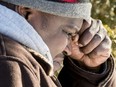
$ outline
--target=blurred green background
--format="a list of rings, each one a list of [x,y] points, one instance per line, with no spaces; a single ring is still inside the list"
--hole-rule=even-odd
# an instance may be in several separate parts
[[[93,8],[92,6],[92,16],[93,18],[102,20],[103,23],[108,32],[109,35],[112,41],[112,53],[115,58],[116,58],[116,0],[91,0]]]

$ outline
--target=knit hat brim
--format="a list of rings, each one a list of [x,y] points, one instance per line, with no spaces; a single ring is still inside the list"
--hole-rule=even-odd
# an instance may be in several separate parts
[[[62,3],[50,1],[44,0],[2,0],[13,4],[14,4],[23,6],[39,10],[40,11],[45,12],[47,13],[56,15],[65,17],[74,18],[80,18],[84,19],[88,21],[90,19],[91,13],[91,7],[92,7],[91,3],[87,2],[89,3],[85,2],[87,3]]]

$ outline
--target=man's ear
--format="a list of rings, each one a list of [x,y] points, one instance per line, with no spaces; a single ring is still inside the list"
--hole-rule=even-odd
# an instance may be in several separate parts
[[[15,11],[25,18],[25,19],[29,19],[28,18],[31,13],[31,9],[26,7],[20,6],[16,6]]]

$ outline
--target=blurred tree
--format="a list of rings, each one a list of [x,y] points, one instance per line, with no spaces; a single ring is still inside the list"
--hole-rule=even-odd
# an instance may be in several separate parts
[[[92,17],[94,18],[101,19],[103,23],[108,25],[109,27],[113,29],[114,28],[116,27],[116,0],[91,0],[93,6],[92,9]]]
[[[112,53],[114,56],[115,58],[116,56],[116,0],[91,0],[93,8],[92,6],[92,17],[98,19],[102,20],[103,23],[108,32],[109,35],[112,41]]]

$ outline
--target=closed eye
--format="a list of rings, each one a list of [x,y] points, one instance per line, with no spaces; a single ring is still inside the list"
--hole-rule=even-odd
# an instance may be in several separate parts
[[[74,33],[63,30],[63,32],[69,36],[75,36],[77,34],[75,33]]]
[[[71,25],[63,25],[65,26],[61,26],[62,31],[69,37],[73,37],[74,36],[78,34],[76,33],[80,32],[77,30],[79,30],[77,26]]]

